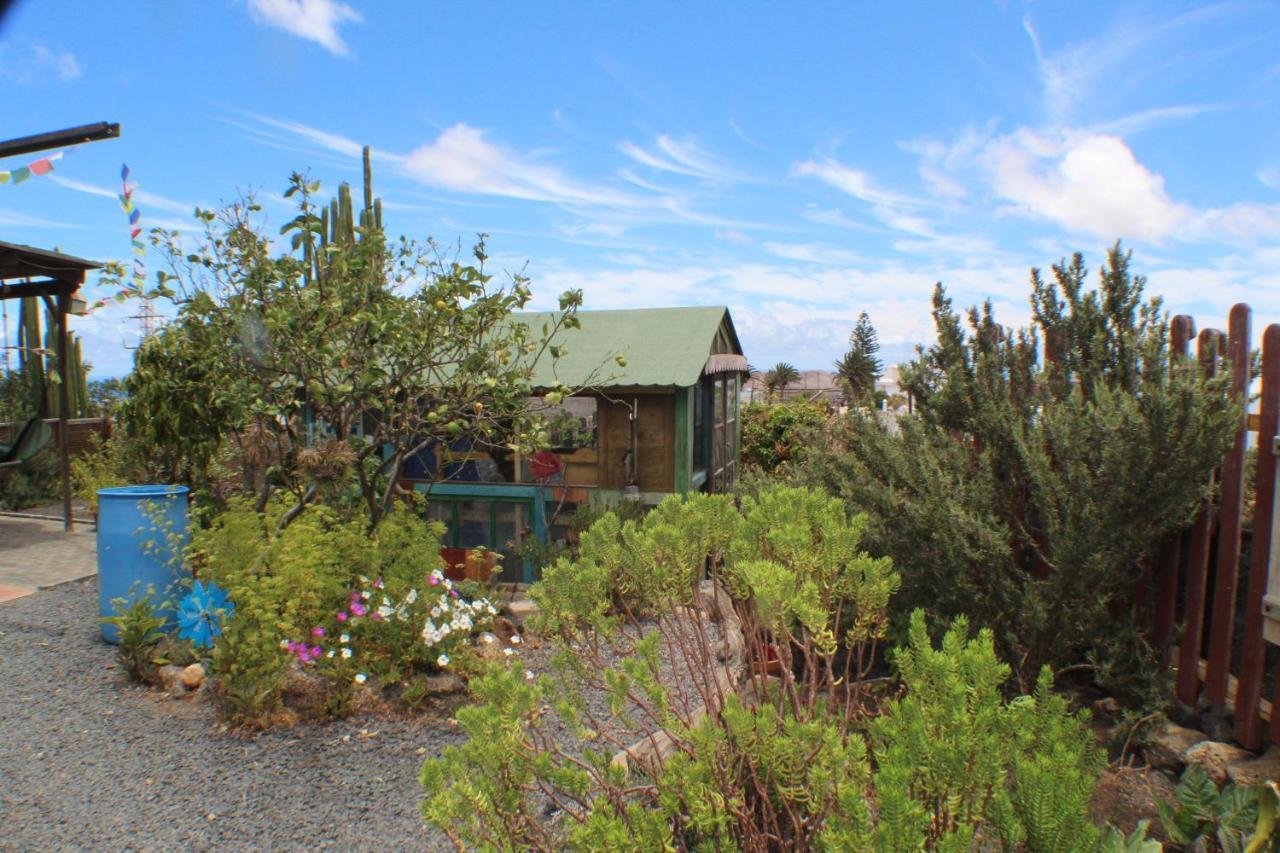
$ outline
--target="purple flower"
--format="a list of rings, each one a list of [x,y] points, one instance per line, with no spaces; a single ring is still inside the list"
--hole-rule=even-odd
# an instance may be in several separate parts
[[[349,615],[345,611],[337,613],[336,617],[338,621],[343,622],[347,621]]]
[[[458,598],[459,594],[456,589],[451,588],[449,591],[450,596],[454,598]]]
[[[312,631],[313,636],[320,637],[325,636],[325,628],[321,626],[316,626]]]
[[[358,616],[364,616],[367,610],[358,601],[353,601],[350,608],[353,615]]]
[[[382,617],[380,613],[376,612],[371,614],[371,618],[375,621],[382,621]]]
[[[310,654],[313,658],[321,656],[323,649],[319,646],[313,646],[310,650]]]

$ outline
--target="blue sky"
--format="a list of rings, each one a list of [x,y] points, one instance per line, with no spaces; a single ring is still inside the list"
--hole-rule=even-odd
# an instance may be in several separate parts
[[[928,296],[939,279],[962,306],[991,297],[1005,323],[1026,322],[1028,270],[1080,249],[1096,268],[1106,247],[1121,237],[1168,306],[1217,327],[1234,301],[1255,306],[1255,332],[1280,317],[1280,61],[1274,54],[1280,22],[1276,3],[680,3],[489,3],[298,0],[18,2],[0,29],[0,118],[5,138],[105,119],[122,123],[122,139],[83,146],[45,176],[0,188],[0,235],[97,259],[128,256],[125,218],[114,198],[121,161],[131,166],[145,225],[190,229],[190,210],[256,190],[274,226],[290,215],[280,196],[290,171],[307,169],[329,189],[359,178],[359,144],[375,148],[375,181],[390,232],[466,245],[486,231],[496,267],[527,271],[543,304],[568,287],[584,288],[587,308],[728,303],[752,363],[826,367],[841,353],[858,311],[869,312],[893,361],[931,337]],[[129,307],[113,307],[76,321],[99,377],[127,371],[136,330]]]

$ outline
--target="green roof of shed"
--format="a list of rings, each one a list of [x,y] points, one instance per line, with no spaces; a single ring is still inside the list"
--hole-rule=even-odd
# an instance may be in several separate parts
[[[566,347],[566,352],[558,361],[545,356],[539,362],[533,378],[535,387],[547,387],[557,380],[567,386],[691,386],[698,382],[705,364],[714,350],[717,334],[724,325],[731,353],[743,353],[726,306],[578,311],[581,328],[565,330],[556,336],[556,343]],[[533,336],[539,336],[544,323],[550,326],[557,315],[551,312],[522,312],[513,315],[513,320],[525,323]],[[623,355],[626,365],[620,367],[614,359]]]

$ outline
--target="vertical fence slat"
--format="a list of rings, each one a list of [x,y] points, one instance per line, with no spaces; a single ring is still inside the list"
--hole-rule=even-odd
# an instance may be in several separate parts
[[[1186,593],[1184,599],[1184,631],[1180,643],[1176,693],[1179,700],[1189,706],[1195,705],[1199,690],[1199,666],[1202,638],[1213,513],[1212,500],[1206,500],[1192,527],[1187,565]],[[1213,372],[1216,361],[1219,333],[1205,328],[1198,336],[1198,357],[1201,367],[1208,375]]]
[[[1157,569],[1154,622],[1152,639],[1156,649],[1163,651],[1172,638],[1176,615],[1180,559],[1184,536],[1181,531],[1170,536],[1161,549]],[[1196,336],[1194,319],[1186,315],[1172,317],[1170,334],[1171,352],[1171,363],[1187,357],[1189,341]]]
[[[1251,554],[1245,609],[1245,626],[1235,710],[1234,737],[1245,747],[1255,749],[1260,745],[1262,722],[1259,712],[1266,648],[1263,632],[1264,619],[1262,609],[1268,578],[1270,552],[1274,544],[1273,518],[1276,474],[1276,460],[1272,439],[1280,427],[1280,325],[1270,325],[1263,334],[1262,389],[1260,405]],[[1276,740],[1280,726],[1280,715],[1273,711],[1271,739]]]
[[[1226,707],[1236,609],[1244,483],[1244,464],[1247,435],[1247,413],[1242,409],[1234,443],[1222,466],[1214,597],[1212,615],[1209,625],[1209,650],[1206,693],[1213,707],[1221,711]],[[1228,356],[1232,373],[1232,395],[1243,404],[1247,402],[1251,353],[1250,334],[1251,310],[1246,304],[1235,304],[1229,314]]]

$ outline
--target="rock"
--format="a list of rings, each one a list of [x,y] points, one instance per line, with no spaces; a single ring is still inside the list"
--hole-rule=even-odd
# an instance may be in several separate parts
[[[527,620],[538,612],[538,608],[535,602],[526,596],[522,596],[514,599],[507,605],[507,611],[516,624],[523,627]]]
[[[505,646],[494,633],[486,631],[481,633],[475,638],[474,643],[477,654],[481,659],[493,661],[500,660],[505,657],[503,650]]]
[[[1229,780],[1228,769],[1231,765],[1248,761],[1254,758],[1254,754],[1237,746],[1215,741],[1204,741],[1193,746],[1184,753],[1183,759],[1188,764],[1199,764],[1216,784],[1221,785]]]
[[[182,675],[185,668],[171,665],[162,665],[156,669],[156,675],[159,685],[165,689],[172,690],[176,687],[182,688]]]
[[[1122,709],[1118,701],[1112,697],[1105,697],[1094,702],[1092,708],[1094,715],[1100,717],[1107,717],[1113,719],[1117,718],[1122,714]]]
[[[1235,763],[1228,767],[1227,773],[1230,779],[1238,785],[1245,786],[1251,786],[1269,782],[1280,781],[1280,746],[1273,745],[1260,757]]]
[[[427,688],[432,694],[444,695],[457,693],[465,690],[465,684],[461,678],[452,672],[445,671],[438,674],[424,676],[424,681]]]
[[[1167,720],[1155,725],[1145,751],[1148,765],[1158,769],[1176,771],[1181,770],[1185,763],[1184,754],[1193,746],[1207,740],[1204,734],[1196,730],[1183,727]]]
[[[181,670],[179,678],[182,684],[187,688],[192,690],[196,690],[204,683],[205,677],[205,672],[203,666],[199,663],[193,663]]]
[[[512,620],[505,617],[498,616],[494,621],[493,628],[493,632],[503,644],[510,644],[513,637],[518,634],[518,629]]]
[[[1129,835],[1141,820],[1148,820],[1153,833],[1159,829],[1157,803],[1162,802],[1171,806],[1175,804],[1176,784],[1163,772],[1124,766],[1107,768],[1097,782],[1089,804],[1089,815],[1097,823],[1110,823]]]

